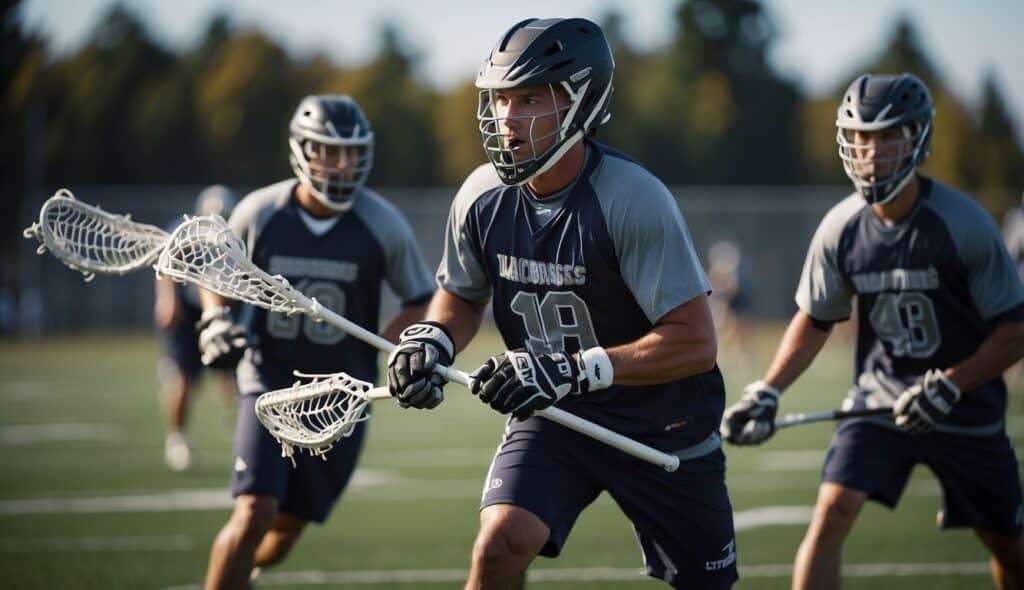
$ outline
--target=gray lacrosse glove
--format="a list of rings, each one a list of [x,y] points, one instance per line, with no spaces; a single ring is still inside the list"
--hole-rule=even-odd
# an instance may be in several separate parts
[[[781,393],[778,389],[760,380],[746,386],[741,400],[727,409],[724,414],[720,429],[721,436],[729,442],[736,445],[757,445],[770,438],[775,433],[775,420],[778,404],[778,399]]]
[[[961,397],[961,391],[941,370],[933,369],[927,372],[921,381],[906,389],[895,402],[893,410],[896,425],[911,434],[921,434],[930,432],[949,415],[954,405]]]
[[[582,352],[575,360],[565,352],[535,354],[523,349],[511,350],[491,358],[470,375],[470,390],[483,402],[502,414],[513,414],[517,419],[524,420],[537,411],[549,407],[567,395],[576,395],[608,387],[613,379],[611,362],[603,348],[595,347]]]
[[[430,321],[421,321],[410,325],[402,331],[398,345],[388,357],[387,377],[389,392],[403,408],[432,409],[438,406],[444,399],[443,389],[448,380],[434,370],[437,365],[450,366],[454,357],[454,344],[448,331],[441,323]]]
[[[235,322],[229,307],[224,307],[205,309],[196,327],[199,331],[198,343],[203,364],[211,367],[229,369],[234,368],[241,359],[249,345],[246,329]]]

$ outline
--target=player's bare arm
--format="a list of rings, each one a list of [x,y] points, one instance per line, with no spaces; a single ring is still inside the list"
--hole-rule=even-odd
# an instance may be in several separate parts
[[[486,301],[475,302],[464,299],[443,289],[438,289],[431,301],[426,314],[427,319],[443,324],[451,334],[456,351],[463,351],[478,331],[486,309]]]
[[[633,342],[606,349],[614,371],[614,383],[621,385],[646,385],[667,382],[710,370],[716,362],[717,344],[715,331],[706,295],[701,295],[671,310],[657,322],[648,334]]]
[[[804,311],[798,311],[792,319],[777,349],[772,362],[762,380],[767,384],[782,391],[789,387],[810,365],[821,350],[831,334],[831,325],[825,326],[816,323],[814,319]]]
[[[1019,360],[1024,357],[1024,320],[1001,323],[981,344],[976,352],[954,366],[945,369],[944,374],[962,391],[971,390],[997,377],[1004,371]]]
[[[398,340],[399,334],[407,327],[413,323],[423,318],[427,308],[425,304],[421,305],[412,305],[403,307],[389,323],[381,334],[386,339],[393,342]]]
[[[161,328],[166,329],[170,328],[175,325],[180,321],[182,313],[179,301],[175,295],[175,289],[174,282],[168,278],[160,278],[155,281],[155,295],[154,314],[156,325]]]

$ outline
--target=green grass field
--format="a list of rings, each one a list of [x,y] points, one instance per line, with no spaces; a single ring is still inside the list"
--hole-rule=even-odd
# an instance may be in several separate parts
[[[210,541],[229,513],[230,414],[209,383],[194,405],[191,432],[201,464],[183,475],[166,470],[162,458],[163,432],[154,367],[157,348],[150,335],[94,335],[48,339],[41,342],[0,341],[0,585],[6,588],[144,588],[197,587],[204,574]],[[275,588],[448,588],[460,586],[477,524],[477,503],[487,466],[502,431],[502,419],[456,386],[449,387],[449,401],[434,413],[404,412],[389,403],[378,403],[357,479],[324,527],[312,527],[285,563],[265,573],[260,585]],[[934,524],[939,498],[937,484],[926,469],[917,469],[897,512],[869,504],[848,542],[845,553],[845,588],[989,588],[984,550],[969,531],[938,532]],[[823,423],[786,430],[764,449],[729,449],[729,485],[738,521],[765,507],[791,507],[798,516],[814,502],[821,461],[833,426]],[[531,570],[532,588],[569,589],[655,588],[663,586],[636,574],[642,562],[629,524],[606,496],[584,512],[559,560],[539,559]],[[745,527],[738,534],[742,588],[789,588],[789,566],[806,524],[798,522]],[[848,345],[837,338],[784,399],[784,412],[832,408],[841,403],[852,363]],[[756,330],[753,368],[764,369],[782,326],[770,324]],[[495,333],[487,331],[459,360],[459,367],[470,369],[499,347]],[[1019,447],[1024,433],[1024,406],[1019,385],[1012,395],[1009,429]],[[722,358],[732,402],[751,375],[732,370],[726,355]]]

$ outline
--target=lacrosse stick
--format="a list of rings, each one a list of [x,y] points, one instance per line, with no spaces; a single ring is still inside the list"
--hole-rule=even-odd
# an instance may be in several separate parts
[[[91,281],[98,274],[124,274],[152,265],[170,235],[158,227],[132,221],[129,215],[114,215],[76,199],[68,189],[60,189],[42,205],[38,221],[23,231],[23,237],[40,241],[37,253],[42,254],[48,250],[67,266],[82,273],[86,281]]]
[[[253,263],[247,255],[244,245],[219,217],[196,217],[189,219],[174,231],[155,266],[158,276],[164,275],[180,282],[190,282],[226,297],[289,315],[300,312],[316,321],[325,322],[385,352],[392,352],[394,344],[324,307],[314,298],[309,298],[293,287],[280,275],[271,276]],[[679,458],[648,446],[557,408],[551,407],[535,413],[554,422],[605,443],[633,456],[673,471],[678,467]],[[469,379],[466,373],[450,367],[438,367],[438,371],[449,381],[469,386]]]
[[[808,423],[863,417],[891,415],[893,411],[891,407],[850,410],[832,410],[813,413],[801,413],[787,414],[777,419],[775,423],[776,430]]]
[[[295,372],[296,377],[312,379],[305,383],[297,381],[292,387],[268,392],[259,396],[256,401],[255,412],[260,421],[282,446],[282,455],[292,459],[296,447],[308,450],[311,454],[322,456],[333,447],[334,442],[352,434],[357,424],[369,418],[365,410],[372,400],[391,397],[386,387],[374,388],[371,383],[358,380],[344,373],[314,375]]]

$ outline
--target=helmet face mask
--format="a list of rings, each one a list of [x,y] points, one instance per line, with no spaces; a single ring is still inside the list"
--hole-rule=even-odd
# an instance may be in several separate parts
[[[478,72],[476,86],[480,89],[477,116],[485,152],[505,185],[520,185],[547,171],[586,134],[592,133],[609,119],[608,109],[612,93],[613,57],[603,33],[597,25],[584,19],[528,19],[515,25],[503,35]],[[504,95],[513,95],[521,90],[551,97],[549,112],[526,112],[509,116],[500,101]]]
[[[858,192],[871,204],[885,204],[895,199],[914,176],[917,167],[923,163],[929,154],[934,113],[933,101],[925,85],[915,76],[906,73],[894,76],[865,74],[856,79],[846,92],[837,112],[837,140],[839,154],[844,170]]]
[[[294,173],[301,182],[310,185],[313,196],[322,204],[333,211],[344,212],[352,207],[372,168],[373,160],[373,133],[359,106],[349,97],[342,95],[307,96],[300,104],[291,122],[289,143],[290,153],[289,159]]]
[[[526,96],[521,95],[520,89],[499,90],[491,89],[480,90],[477,116],[485,152],[503,179],[526,175],[529,169],[537,170],[545,161],[558,161],[552,155],[565,143],[567,128],[567,114],[573,107],[567,103],[566,95],[556,91],[552,84],[526,88]],[[524,114],[510,114],[510,103],[524,100],[535,102],[539,108],[517,107],[515,112]]]
[[[930,132],[930,122],[909,124],[876,132],[859,132],[841,128],[837,130],[837,141],[844,170],[858,191],[871,203],[884,204],[895,198],[911,178],[919,162],[924,143]]]

